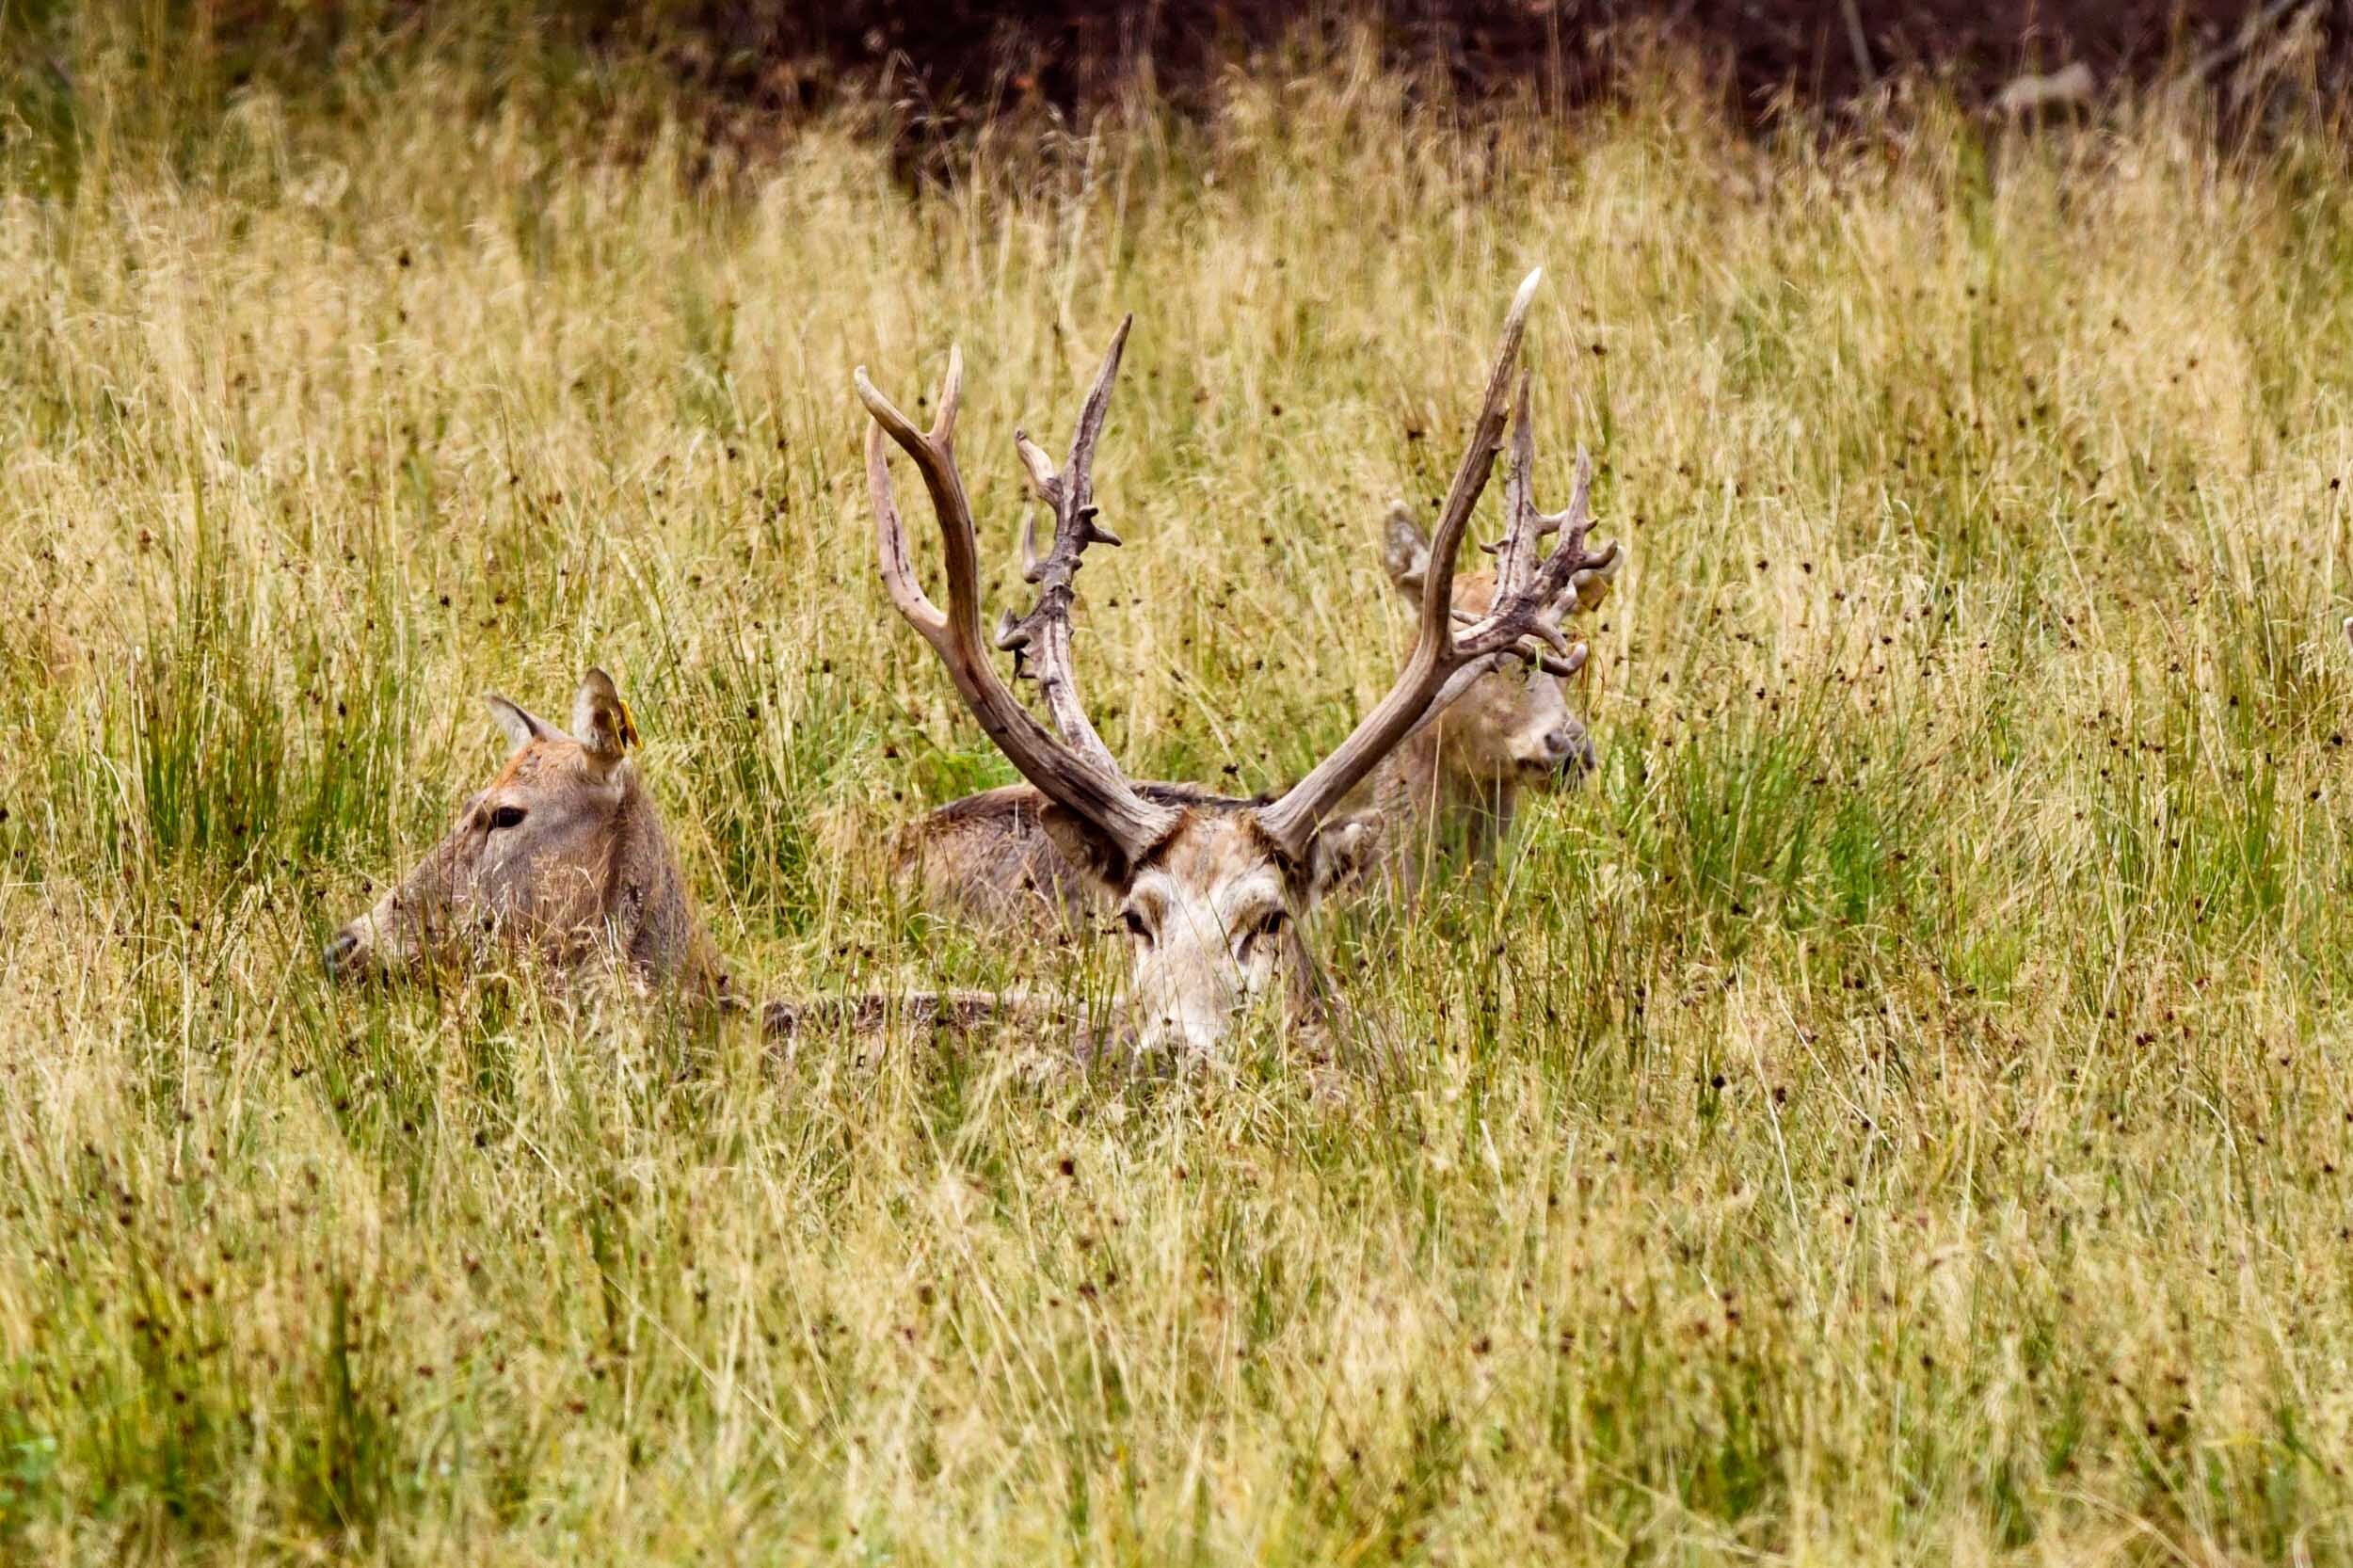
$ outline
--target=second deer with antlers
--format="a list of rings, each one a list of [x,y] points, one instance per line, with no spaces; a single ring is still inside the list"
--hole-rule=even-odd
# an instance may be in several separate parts
[[[1020,431],[1015,440],[1033,490],[1054,517],[1052,544],[1024,573],[1038,594],[1026,616],[1006,616],[993,641],[1038,683],[1052,729],[1036,720],[998,674],[983,633],[975,521],[953,449],[962,358],[952,347],[932,429],[919,428],[858,370],[855,384],[872,419],[867,455],[881,570],[894,604],[935,649],[966,706],[1040,797],[1039,824],[1064,856],[1113,898],[1135,953],[1129,993],[1141,1048],[1216,1049],[1243,1007],[1287,980],[1295,1013],[1314,1010],[1313,963],[1298,926],[1322,894],[1358,871],[1376,850],[1378,819],[1342,804],[1385,759],[1486,675],[1515,663],[1570,674],[1583,658],[1561,626],[1578,603],[1578,577],[1610,568],[1617,546],[1589,552],[1591,467],[1581,451],[1571,504],[1558,515],[1539,512],[1532,498],[1533,440],[1526,376],[1512,398],[1513,377],[1539,272],[1530,274],[1514,296],[1471,438],[1446,496],[1423,573],[1416,640],[1394,686],[1331,755],[1275,800],[1238,800],[1190,788],[1131,782],[1095,730],[1080,701],[1071,660],[1075,577],[1089,545],[1118,542],[1098,524],[1090,469],[1129,324],[1122,322],[1083,406],[1067,460],[1061,470]],[[1481,615],[1456,610],[1453,580],[1461,541],[1490,476],[1512,403],[1516,403],[1505,535],[1497,548],[1493,592]],[[942,537],[949,605],[942,611],[918,584],[888,472],[886,436],[912,458],[924,483]]]

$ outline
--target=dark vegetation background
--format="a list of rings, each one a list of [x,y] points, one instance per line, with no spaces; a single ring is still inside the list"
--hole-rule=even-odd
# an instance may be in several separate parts
[[[894,84],[910,98],[952,109],[1026,97],[1075,113],[1113,98],[1142,72],[1177,100],[1198,95],[1236,60],[1311,36],[1329,42],[1362,29],[1372,36],[1385,65],[1442,83],[1465,98],[1531,93],[1551,105],[1575,106],[1607,96],[1629,51],[1646,56],[1663,43],[1694,51],[1750,118],[1765,113],[1785,90],[1803,102],[1842,104],[1896,73],[1944,79],[1965,104],[1984,103],[2021,70],[2049,71],[2082,60],[2102,83],[2147,78],[2232,50],[2249,23],[2268,34],[2308,10],[2324,28],[2335,23],[2330,56],[2341,69],[2345,42],[2343,4],[2235,0],[1412,0],[1301,5],[1275,0],[1069,0],[1028,5],[991,0],[858,0],[804,5],[785,0],[696,0],[667,5],[611,1],[571,8],[586,38],[664,53],[722,98],[776,108],[815,106],[844,82]]]
[[[1618,84],[1668,52],[1698,66],[1693,77],[1753,130],[1848,110],[1881,93],[1929,85],[1965,108],[1983,108],[2022,73],[2087,66],[2098,95],[2189,79],[2229,87],[2245,120],[2249,73],[2333,105],[2353,64],[2353,5],[2342,0],[163,0],[146,8],[145,45],[169,60],[177,90],[264,85],[311,100],[424,52],[465,53],[506,85],[650,87],[717,143],[756,146],[809,114],[883,111],[883,128],[920,161],[984,125],[1038,117],[1080,124],[1140,88],[1180,109],[1207,107],[1228,70],[1294,57],[1305,67],[1354,50],[1469,112],[1497,100],[1569,112],[1610,101]],[[0,8],[0,31],[20,105],[71,101],[81,8],[58,0]]]

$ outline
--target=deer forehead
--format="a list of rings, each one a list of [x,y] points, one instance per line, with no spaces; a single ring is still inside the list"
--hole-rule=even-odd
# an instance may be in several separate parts
[[[1529,726],[1549,727],[1567,712],[1566,692],[1559,680],[1545,673],[1528,671],[1515,664],[1508,664],[1481,676],[1462,697],[1433,722],[1436,729],[1460,741],[1465,734],[1513,731]]]
[[[509,758],[485,793],[506,792],[541,795],[585,787],[583,764],[586,755],[580,744],[565,738],[546,737],[535,739]]]
[[[601,830],[611,827],[630,788],[626,763],[600,777],[588,764],[585,749],[565,737],[535,740],[509,759],[490,784],[472,799],[460,814],[469,816],[509,805],[526,808],[534,830],[542,833],[586,824]]]
[[[1567,710],[1566,691],[1561,679],[1540,670],[1531,671],[1509,664],[1483,677],[1481,685],[1489,698],[1514,714],[1548,721]]]
[[[1163,897],[1191,902],[1209,897],[1224,908],[1257,900],[1289,901],[1298,879],[1292,865],[1249,810],[1192,810],[1137,874],[1131,890],[1154,890]]]

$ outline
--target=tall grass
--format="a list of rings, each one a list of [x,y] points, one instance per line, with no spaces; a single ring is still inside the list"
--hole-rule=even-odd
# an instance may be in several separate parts
[[[718,170],[633,99],[628,142],[457,65],[359,72],[315,101],[185,89],[127,45],[73,62],[70,101],[8,141],[0,197],[0,1544],[21,1560],[712,1561],[2348,1560],[2353,1094],[2345,538],[2353,440],[2353,230],[2343,145],[2316,134],[2228,153],[2180,106],[2027,138],[1936,110],[1758,150],[1735,141],[1666,73],[1611,116],[1467,133],[1347,59],[1296,78],[1239,79],[1206,126],[1139,113],[1091,139],[987,143],[963,183],[910,191],[846,124],[797,134],[764,162]],[[1546,488],[1591,443],[1609,526],[1631,551],[1580,697],[1606,758],[1593,788],[1534,808],[1497,875],[1434,889],[1420,916],[1337,908],[1319,936],[1350,1006],[1331,1064],[1267,1032],[1212,1069],[1134,1078],[1016,1037],[807,1041],[787,1060],[749,1035],[481,976],[374,992],[330,989],[312,956],[498,760],[480,690],[552,708],[592,660],[634,696],[649,776],[737,978],[770,995],[878,982],[1105,985],[1112,959],[1011,950],[912,916],[884,847],[928,803],[1006,776],[873,580],[850,366],[912,396],[963,344],[966,447],[997,594],[1014,590],[1015,425],[1058,426],[1120,311],[1139,315],[1097,475],[1122,549],[1088,573],[1088,695],[1133,771],[1254,791],[1296,776],[1385,684],[1406,629],[1373,553],[1383,504],[1441,489],[1511,281],[1549,267],[1531,338]]]

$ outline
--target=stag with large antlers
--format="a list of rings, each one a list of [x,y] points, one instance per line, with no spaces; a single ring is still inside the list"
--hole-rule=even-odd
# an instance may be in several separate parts
[[[1453,580],[1462,540],[1500,448],[1528,310],[1541,273],[1530,273],[1513,298],[1472,435],[1441,508],[1423,577],[1416,640],[1394,687],[1335,751],[1273,801],[1229,799],[1181,786],[1140,785],[1128,778],[1087,718],[1072,669],[1070,617],[1076,575],[1089,544],[1116,541],[1097,522],[1090,468],[1128,328],[1122,322],[1083,406],[1068,459],[1061,470],[1022,432],[1015,439],[1033,490],[1053,517],[1054,537],[1041,559],[1025,534],[1026,577],[1039,591],[1027,616],[1007,616],[995,641],[1039,684],[1052,729],[1032,715],[999,675],[983,640],[975,519],[952,449],[962,360],[952,347],[932,429],[919,428],[858,370],[855,385],[872,418],[867,458],[881,569],[893,602],[937,653],[962,700],[1038,795],[1037,822],[1060,852],[1113,897],[1135,952],[1131,989],[1141,1048],[1216,1048],[1241,1011],[1288,972],[1294,1011],[1314,1007],[1313,964],[1297,930],[1319,898],[1365,865],[1379,840],[1377,819],[1344,804],[1375,768],[1484,677],[1513,664],[1569,674],[1584,656],[1566,637],[1562,619],[1579,604],[1579,574],[1607,573],[1617,547],[1589,552],[1591,468],[1581,454],[1570,506],[1554,516],[1539,512],[1531,496],[1533,444],[1526,377],[1519,382],[1506,529],[1497,551],[1493,593],[1481,613],[1457,615]],[[886,437],[912,459],[924,483],[941,535],[949,606],[941,611],[919,585],[889,474]]]
[[[1426,878],[1459,851],[1473,868],[1490,864],[1508,839],[1523,792],[1572,790],[1596,763],[1594,748],[1571,703],[1563,662],[1529,660],[1485,671],[1434,718],[1386,756],[1352,794],[1347,805],[1377,811],[1381,825],[1377,887],[1416,900]],[[1039,823],[1045,798],[1032,786],[1017,783],[963,797],[926,814],[901,832],[897,852],[898,871],[920,888],[925,904],[1000,934],[1058,942],[1100,924],[1108,913],[1102,888],[1062,856]],[[1432,541],[1408,504],[1400,500],[1384,520],[1381,543],[1385,572],[1400,594],[1418,608],[1426,584]],[[1493,605],[1497,583],[1493,568],[1456,577],[1453,592],[1458,620],[1476,620]],[[1589,616],[1606,600],[1624,554],[1574,575],[1579,608]],[[1181,785],[1140,785],[1140,789],[1182,792]]]

